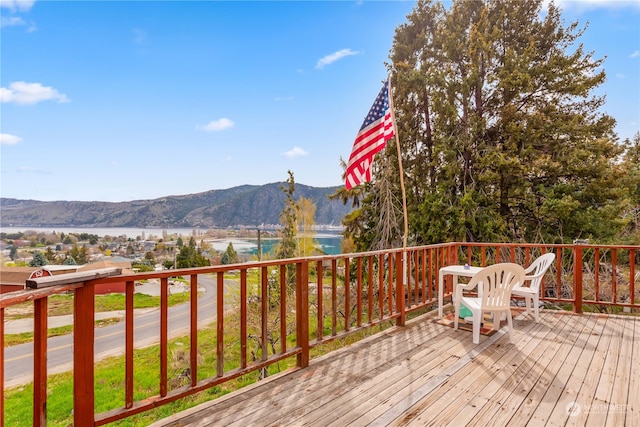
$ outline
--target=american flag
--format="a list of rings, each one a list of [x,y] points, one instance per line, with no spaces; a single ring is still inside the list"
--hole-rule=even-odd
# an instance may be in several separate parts
[[[345,186],[347,190],[363,183],[371,180],[371,168],[374,155],[385,147],[387,141],[394,136],[394,130],[391,113],[389,99],[389,80],[387,80],[380,91],[366,117],[356,137],[346,170]]]

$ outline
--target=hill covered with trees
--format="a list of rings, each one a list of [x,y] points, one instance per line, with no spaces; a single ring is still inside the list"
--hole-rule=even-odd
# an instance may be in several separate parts
[[[280,213],[285,205],[286,196],[280,187],[285,183],[271,183],[264,185],[248,185],[187,195],[169,196],[156,199],[123,202],[46,201],[24,200],[0,198],[2,212],[1,219],[1,226],[62,227],[185,227],[208,228],[247,227],[280,224]],[[350,209],[349,205],[345,206],[340,201],[327,199],[329,195],[336,192],[339,187],[318,188],[296,183],[294,197],[309,199],[317,206],[315,221],[317,225],[340,226],[342,218]]]

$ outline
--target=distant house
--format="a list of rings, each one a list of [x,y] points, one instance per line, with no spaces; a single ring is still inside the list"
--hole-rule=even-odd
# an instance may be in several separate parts
[[[0,293],[4,293],[26,289],[26,280],[42,277],[57,275],[108,268],[121,268],[121,274],[133,274],[134,272],[131,268],[131,263],[129,259],[121,257],[107,257],[100,261],[87,264],[81,266],[75,265],[48,265],[41,267],[14,267],[0,266]],[[97,285],[95,288],[95,294],[121,293],[125,292],[126,282],[118,282],[109,284]]]
[[[0,266],[0,293],[5,293],[25,289],[27,280],[41,277],[45,277],[70,273],[74,273],[78,270],[78,266],[72,265],[48,265],[40,267],[16,267]]]
[[[121,274],[133,274],[134,272],[131,265],[131,261],[123,257],[115,256],[113,257],[106,257],[99,261],[83,265],[76,271],[80,272],[108,268],[121,268]],[[126,282],[121,282],[98,285],[95,286],[95,294],[124,293],[126,288]]]

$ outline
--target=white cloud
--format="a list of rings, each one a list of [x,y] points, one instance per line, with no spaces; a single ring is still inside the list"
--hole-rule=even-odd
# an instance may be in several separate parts
[[[296,146],[292,149],[288,151],[283,153],[283,156],[291,158],[297,157],[304,156],[308,154],[305,150]]]
[[[358,54],[361,52],[354,51],[350,49],[343,49],[338,51],[331,54],[327,55],[319,60],[316,65],[316,69],[321,69],[328,65],[345,57]]]
[[[607,8],[612,9],[623,8],[628,6],[638,8],[640,7],[640,2],[637,0],[614,0],[616,1],[608,0],[555,0],[554,3],[563,10],[571,9],[580,11],[591,10],[601,8]],[[545,0],[543,3],[543,9],[546,10],[549,0]]]
[[[22,173],[43,174],[44,175],[51,174],[50,170],[41,169],[28,166],[20,166],[22,167],[18,167],[17,172]]]
[[[32,7],[36,0],[0,0],[0,7],[8,9],[12,11],[29,11]]]
[[[22,138],[19,137],[14,135],[2,133],[0,133],[0,145],[13,145],[18,143],[22,141]]]
[[[43,86],[39,83],[29,83],[22,81],[10,83],[9,88],[0,87],[0,102],[5,103],[14,103],[22,105],[26,105],[35,104],[42,101],[51,100],[56,100],[60,103],[70,102],[66,96],[66,95],[59,93],[55,88]]]
[[[235,124],[229,119],[225,118],[221,118],[210,122],[204,126],[198,126],[195,128],[211,132],[221,131],[227,129],[232,128]]]
[[[630,56],[632,58],[639,57],[640,55],[640,51],[638,50],[634,51]]]
[[[22,18],[14,16],[8,17],[2,16],[0,19],[0,28],[15,26],[27,25],[26,24],[26,23]]]
[[[289,97],[276,97],[274,100],[277,102],[281,102],[294,100],[292,96],[287,96]]]

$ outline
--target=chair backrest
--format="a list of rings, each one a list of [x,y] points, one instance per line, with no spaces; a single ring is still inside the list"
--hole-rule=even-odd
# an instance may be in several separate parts
[[[523,267],[514,263],[499,263],[484,268],[472,277],[467,288],[471,288],[477,285],[482,287],[482,305],[483,309],[488,309],[507,308],[510,306],[511,292],[516,285],[524,283],[525,277],[525,271]]]
[[[534,291],[538,292],[540,288],[542,281],[544,275],[554,261],[556,257],[554,253],[547,253],[540,256],[534,260],[531,264],[525,271],[526,276],[524,280],[530,281],[530,288]]]

